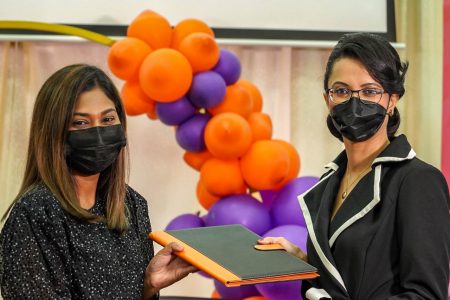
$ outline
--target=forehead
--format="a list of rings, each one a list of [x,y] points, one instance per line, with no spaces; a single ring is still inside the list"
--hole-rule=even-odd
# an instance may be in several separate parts
[[[350,58],[339,58],[334,64],[332,70],[331,75],[328,82],[329,86],[333,85],[336,82],[341,82],[346,84],[350,86],[360,86],[364,84],[377,82],[369,73],[367,69],[362,62],[356,59]]]
[[[83,92],[76,101],[75,106],[75,112],[97,113],[109,108],[115,108],[114,102],[109,98],[106,95],[100,88],[97,87],[89,91]]]

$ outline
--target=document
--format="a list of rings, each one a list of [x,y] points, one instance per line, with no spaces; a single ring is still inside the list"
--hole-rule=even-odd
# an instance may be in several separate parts
[[[167,231],[156,231],[149,234],[150,238],[160,245],[164,246],[172,242],[176,242],[184,247],[184,250],[178,253],[179,257],[218,280],[229,287],[252,284],[313,278],[318,276],[317,269],[296,257],[281,249],[269,250],[257,250],[255,246],[261,237],[243,226],[239,225],[224,225],[219,226]]]

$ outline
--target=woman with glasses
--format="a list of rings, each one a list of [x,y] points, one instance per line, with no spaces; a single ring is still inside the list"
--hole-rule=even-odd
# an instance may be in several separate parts
[[[0,234],[0,282],[3,299],[157,299],[159,290],[197,270],[179,258],[174,254],[182,249],[178,244],[170,244],[154,256],[152,243],[147,236],[151,230],[146,200],[126,184],[127,167],[126,126],[125,111],[117,90],[104,72],[94,66],[84,65],[72,65],[60,69],[47,80],[39,91],[34,108],[31,125],[26,169],[21,189],[10,208],[9,216]]]
[[[318,268],[321,277],[302,283],[302,293],[305,299],[447,299],[450,230],[449,217],[449,193],[446,181],[440,171],[419,159],[404,135],[395,136],[400,123],[400,115],[396,106],[404,93],[404,82],[408,64],[401,62],[398,53],[387,41],[376,35],[364,33],[344,35],[332,51],[328,60],[324,78],[324,100],[329,112],[327,123],[330,132],[344,143],[345,149],[328,165],[319,182],[309,191],[298,198],[309,232],[306,253],[283,238],[264,238],[260,243],[280,243],[288,251]]]

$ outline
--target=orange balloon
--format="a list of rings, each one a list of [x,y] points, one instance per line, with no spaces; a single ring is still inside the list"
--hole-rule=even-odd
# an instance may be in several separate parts
[[[212,295],[211,293],[211,298],[216,299],[220,299],[222,298],[218,291],[217,290],[213,290]]]
[[[137,115],[146,113],[155,112],[156,116],[156,107],[155,102],[146,95],[142,90],[138,82],[133,82],[127,81],[123,86],[121,92],[121,97],[124,104],[125,110],[128,115]]]
[[[263,140],[253,143],[247,153],[242,157],[240,162],[241,166],[242,174],[247,184],[252,188],[259,190],[274,190],[282,187],[291,173],[290,156],[286,146],[279,142],[271,140]]]
[[[272,122],[270,116],[267,114],[259,112],[254,112],[252,113],[251,113],[247,120],[250,126],[252,133],[252,141],[254,142],[258,140],[267,140],[271,139],[272,135]]]
[[[200,172],[200,179],[207,191],[214,195],[222,196],[241,193],[244,188],[245,190],[245,185],[240,168],[239,162],[237,159],[223,160],[215,158],[211,158],[204,163]]]
[[[200,204],[207,210],[216,202],[221,198],[212,194],[208,192],[201,181],[200,179],[197,184],[196,190],[196,194]]]
[[[212,37],[214,37],[214,33],[212,29],[204,22],[200,20],[196,19],[185,19],[178,23],[174,28],[172,38],[172,47],[177,49],[181,43],[184,38],[193,33],[198,32],[206,33]]]
[[[166,48],[167,49],[158,49],[149,54],[144,60],[140,69],[139,80],[142,88],[147,95],[147,96],[160,102],[172,102],[182,97],[188,91],[192,81],[192,69],[187,59],[179,52],[175,50]]]
[[[206,33],[199,32],[193,33],[184,38],[177,49],[187,58],[191,65],[194,73],[208,70],[214,67],[217,63],[219,59],[220,53],[219,47],[214,39],[214,37]]]
[[[242,156],[248,149],[252,141],[252,132],[249,123],[240,115],[233,113],[222,113],[213,117],[206,125],[204,137],[207,148],[216,157],[224,159],[237,158]]]
[[[298,176],[300,169],[301,164],[301,160],[299,155],[297,151],[293,145],[285,141],[281,140],[273,140],[273,141],[282,145],[286,150],[288,154],[289,158],[289,168],[288,173],[282,185],[282,186]]]
[[[253,104],[252,111],[254,112],[258,112],[262,111],[263,101],[261,92],[259,90],[254,84],[247,80],[242,80],[242,79],[238,81],[235,83],[248,91],[252,100],[252,106]]]
[[[114,43],[108,52],[108,60],[107,58],[108,65],[112,72],[119,78],[123,80],[137,80],[139,73],[139,69],[143,60],[151,52],[151,48],[144,42],[138,39],[129,37],[118,41]]]
[[[249,297],[242,299],[245,300],[266,300],[268,299],[262,296],[251,296],[253,297]]]
[[[171,42],[173,30],[169,22],[162,16],[154,12],[149,10],[145,10],[134,19],[129,26],[127,30],[127,36],[136,38],[140,39],[149,45],[153,49],[165,48],[169,47]]]
[[[238,85],[235,84],[227,86],[225,96],[222,102],[218,105],[207,110],[213,115],[216,115],[220,113],[229,112],[237,113],[245,118],[249,116],[252,111],[253,106],[251,97],[247,90]]]
[[[194,169],[200,171],[200,170],[202,166],[208,159],[212,158],[212,154],[207,150],[203,150],[205,151],[197,152],[192,152],[186,151],[183,156],[184,161],[190,166]]]

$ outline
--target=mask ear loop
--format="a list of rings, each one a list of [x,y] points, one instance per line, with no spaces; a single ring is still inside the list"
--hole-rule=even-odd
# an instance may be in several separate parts
[[[391,95],[389,95],[387,110],[387,113],[386,114],[390,117],[394,116],[393,115],[393,109],[389,109],[390,107],[390,101]]]

